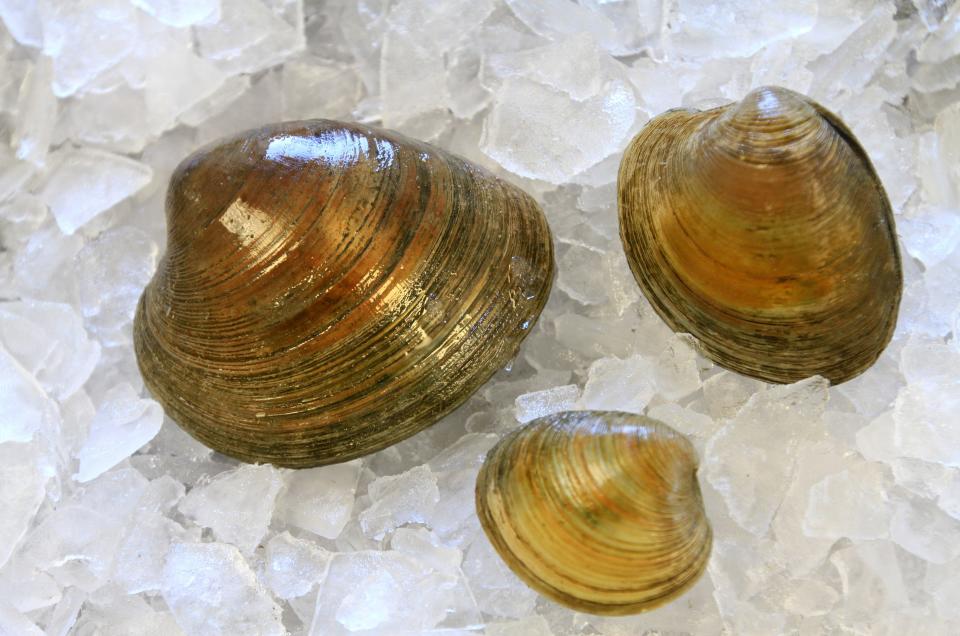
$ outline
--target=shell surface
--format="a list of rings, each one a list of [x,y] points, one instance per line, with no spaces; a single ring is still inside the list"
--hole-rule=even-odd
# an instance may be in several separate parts
[[[634,276],[656,311],[675,331],[691,333],[699,339],[705,354],[727,368],[768,381],[789,383],[818,373],[837,384],[857,375],[873,364],[893,335],[902,288],[902,273],[891,207],[870,160],[848,128],[836,116],[804,96],[779,87],[756,88],[739,103],[705,111],[671,110],[651,120],[629,145],[619,169],[618,190],[621,238]]]
[[[457,406],[511,359],[545,304],[553,278],[552,240],[542,212],[530,196],[463,159],[392,132],[322,119],[265,126],[207,146],[184,160],[173,174],[167,198],[168,247],[155,275],[141,297],[135,320],[135,350],[146,384],[176,422],[196,438],[220,452],[247,461],[299,468],[340,462],[384,448],[428,426]]]
[[[646,611],[671,600],[693,585],[706,567],[712,543],[712,532],[705,515],[697,479],[697,454],[688,440],[668,426],[643,416],[620,412],[585,411],[554,414],[535,420],[501,440],[489,453],[476,482],[476,502],[479,519],[490,541],[509,567],[533,589],[573,609],[597,614],[622,615]]]

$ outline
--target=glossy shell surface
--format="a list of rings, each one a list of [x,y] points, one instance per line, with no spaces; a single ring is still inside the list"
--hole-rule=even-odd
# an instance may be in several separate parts
[[[545,304],[553,277],[552,241],[542,212],[530,196],[463,159],[392,132],[322,119],[265,126],[207,146],[184,160],[173,174],[167,197],[168,248],[139,303],[135,325],[135,351],[147,386],[172,418],[189,433],[217,451],[247,461],[303,468],[343,461],[384,448],[428,426],[458,405],[512,358]]]
[[[693,585],[706,567],[712,544],[712,532],[705,515],[696,474],[698,462],[694,448],[685,437],[660,422],[638,415],[617,412],[583,411],[556,414],[535,420],[501,440],[489,453],[476,483],[476,502],[479,519],[493,546],[511,569],[533,589],[575,610],[604,615],[623,615],[647,611],[673,599]]]
[[[739,103],[706,111],[672,110],[652,119],[630,144],[622,160],[618,182],[621,238],[636,280],[657,312],[676,331],[696,335],[706,355],[727,368],[768,381],[785,383],[820,374],[836,384],[851,379],[873,364],[893,335],[902,289],[902,271],[891,207],[870,160],[849,129],[839,118],[805,96],[775,86],[753,90]]]

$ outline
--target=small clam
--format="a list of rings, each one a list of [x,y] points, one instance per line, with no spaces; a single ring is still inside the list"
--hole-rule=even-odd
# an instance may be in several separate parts
[[[553,275],[552,241],[542,212],[530,196],[463,159],[392,132],[322,120],[273,124],[202,148],[181,163],[173,175],[167,198],[168,249],[139,303],[135,324],[135,351],[147,386],[177,424],[213,449],[246,461],[302,468],[343,461],[381,449],[423,429],[460,404],[513,356],[546,301]]]
[[[808,98],[780,87],[756,88],[739,103],[705,111],[673,110],[652,119],[630,144],[621,163],[618,182],[621,237],[633,273],[652,306],[674,330],[691,333],[699,339],[705,354],[727,368],[764,380],[787,383],[818,374],[838,383],[851,379],[873,364],[893,335],[902,288],[902,273],[891,207],[870,160],[849,129],[839,118]]]
[[[644,612],[677,597],[694,584],[706,566],[712,543],[712,533],[704,512],[697,477],[697,456],[689,440],[664,424],[642,416],[618,412],[584,411],[555,414],[535,420],[500,441],[489,453],[476,483],[476,502],[479,519],[493,546],[511,569],[532,588],[566,606],[593,614],[620,615]]]

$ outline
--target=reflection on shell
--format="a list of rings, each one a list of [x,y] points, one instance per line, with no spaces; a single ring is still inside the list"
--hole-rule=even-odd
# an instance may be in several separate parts
[[[196,152],[181,163],[172,178],[167,201],[168,245],[156,275],[142,295],[135,322],[135,350],[147,385],[172,418],[195,437],[219,451],[242,460],[305,467],[343,461],[383,448],[432,424],[463,401],[513,356],[546,302],[553,275],[552,243],[542,211],[528,195],[462,159],[398,134],[354,124],[317,120],[272,125],[227,139]]]
[[[692,333],[700,340],[704,353],[723,366],[767,381],[792,382],[818,373],[837,384],[858,375],[875,361],[893,335],[902,287],[902,274],[891,207],[870,161],[850,130],[833,114],[806,97],[779,87],[764,87],[751,92],[742,102],[706,111],[674,110],[654,118],[632,141],[623,158],[618,181],[621,236],[634,275],[653,307],[675,331]]]
[[[573,609],[597,614],[620,615],[647,611],[676,597],[693,585],[706,567],[712,542],[712,531],[705,516],[696,475],[697,459],[693,446],[682,435],[656,420],[628,413],[593,411],[560,413],[535,420],[505,438],[490,451],[477,479],[476,500],[478,515],[487,536],[507,565],[533,589]]]

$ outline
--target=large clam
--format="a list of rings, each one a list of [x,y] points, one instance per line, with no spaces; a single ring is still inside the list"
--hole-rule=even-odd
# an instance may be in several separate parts
[[[674,330],[693,334],[700,340],[704,353],[723,366],[767,381],[792,382],[817,373],[838,384],[859,374],[874,362],[893,335],[902,287],[901,265],[890,204],[871,162],[851,131],[838,117],[810,99],[781,87],[762,87],[749,94],[739,103],[705,111],[673,110],[654,118],[633,140],[623,156],[618,181],[621,236],[634,275],[653,307]]]
[[[543,214],[531,197],[465,160],[396,133],[324,120],[272,124],[205,147],[184,160],[173,174],[167,198],[168,249],[140,301],[135,321],[135,351],[147,386],[178,425],[212,448],[242,460],[300,468],[343,461],[386,447],[422,429],[456,407],[512,357],[546,301],[553,275],[552,242]]]
[[[616,412],[584,411],[560,413],[537,419],[501,440],[489,453],[476,483],[476,502],[479,519],[493,546],[511,569],[533,589],[573,609],[597,614],[620,615],[644,612],[677,597],[694,584],[706,567],[712,543],[712,532],[705,515],[697,479],[697,457],[691,442],[661,422],[638,415]]]

